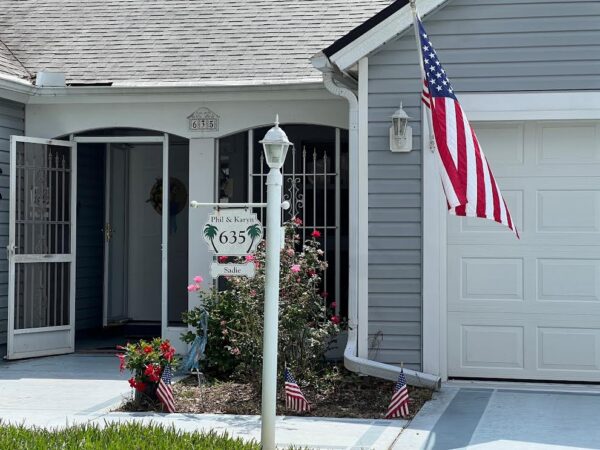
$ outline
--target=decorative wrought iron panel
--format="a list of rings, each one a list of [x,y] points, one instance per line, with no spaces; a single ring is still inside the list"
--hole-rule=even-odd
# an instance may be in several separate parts
[[[15,293],[14,326],[15,330],[61,326],[69,324],[70,308],[70,263],[20,263],[15,266]]]
[[[302,243],[309,237],[314,230],[319,231],[324,257],[330,267],[324,273],[322,289],[329,294],[329,302],[336,300],[336,313],[340,313],[341,299],[346,298],[346,274],[344,268],[347,264],[347,249],[343,248],[343,242],[347,240],[347,220],[342,219],[347,211],[348,178],[341,175],[347,174],[348,167],[346,131],[324,127],[294,125],[284,127],[290,138],[296,145],[289,150],[283,170],[283,200],[290,201],[290,208],[283,212],[283,220],[287,221],[296,218],[301,218],[300,232]],[[264,135],[263,130],[254,130],[254,147],[249,169],[251,181],[249,200],[256,202],[266,202],[266,177],[269,171],[261,146],[255,142]],[[266,211],[262,209],[256,212],[264,224]]]
[[[18,142],[16,160],[16,220],[15,253],[32,255],[55,254],[70,254],[70,193],[71,171],[70,148],[29,143]]]

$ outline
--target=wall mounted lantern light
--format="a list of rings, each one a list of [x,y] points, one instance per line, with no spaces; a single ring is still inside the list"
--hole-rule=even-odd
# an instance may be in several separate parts
[[[408,126],[408,121],[409,117],[406,112],[402,108],[402,103],[392,116],[392,125],[389,130],[390,138],[390,150],[393,152],[408,152],[412,150],[412,128]]]

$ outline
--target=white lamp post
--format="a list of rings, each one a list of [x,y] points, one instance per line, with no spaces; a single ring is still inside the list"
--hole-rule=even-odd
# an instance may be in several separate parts
[[[267,222],[265,296],[264,303],[263,361],[262,376],[262,409],[261,440],[262,450],[275,450],[276,391],[277,379],[278,321],[280,262],[281,204],[283,178],[280,170],[284,163],[288,149],[291,144],[283,130],[279,126],[279,119],[277,115],[275,126],[268,131],[261,143],[263,145],[266,161],[270,169],[267,179]]]

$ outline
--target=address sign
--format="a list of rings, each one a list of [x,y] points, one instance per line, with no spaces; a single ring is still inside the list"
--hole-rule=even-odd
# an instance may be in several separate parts
[[[204,240],[207,242],[209,249],[217,255],[228,256],[243,256],[254,253],[259,243],[263,237],[263,228],[261,222],[257,219],[256,214],[246,210],[225,209],[216,211],[210,214],[203,230]]]

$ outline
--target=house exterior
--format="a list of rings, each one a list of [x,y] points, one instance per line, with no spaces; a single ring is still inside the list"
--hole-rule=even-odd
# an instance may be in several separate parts
[[[197,274],[207,275],[213,258],[199,233],[209,210],[189,210],[188,201],[261,201],[264,172],[259,141],[277,113],[295,147],[284,170],[285,194],[307,230],[320,229],[331,266],[327,288],[339,302],[339,313],[351,319],[345,362],[353,370],[394,379],[403,364],[412,382],[430,384],[449,377],[600,381],[600,262],[597,173],[600,157],[600,64],[598,48],[600,5],[592,1],[495,0],[482,4],[473,0],[422,0],[417,3],[424,23],[489,159],[521,235],[520,240],[497,224],[447,217],[420,97],[420,75],[411,12],[407,1],[382,1],[212,2],[130,2],[2,2],[0,41],[0,202],[3,245],[8,245],[10,258],[1,263],[0,332],[7,333],[9,358],[73,351],[76,333],[129,321],[160,324],[160,333],[176,342],[182,329],[177,316],[197,300],[185,292],[186,280]],[[411,118],[412,152],[390,152],[391,117],[401,104]],[[168,211],[151,201],[152,191],[161,187],[171,195]],[[41,151],[47,178],[32,177]],[[12,165],[10,135],[61,141],[12,140]],[[53,217],[48,208],[60,205],[65,216]]]

